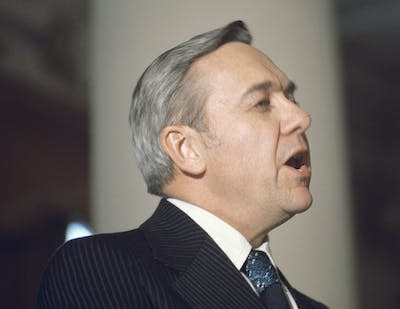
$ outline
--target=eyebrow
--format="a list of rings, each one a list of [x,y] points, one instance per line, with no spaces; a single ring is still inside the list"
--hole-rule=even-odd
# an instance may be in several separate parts
[[[266,81],[252,86],[248,89],[246,91],[243,95],[242,97],[248,96],[250,94],[257,91],[265,91],[269,90],[272,86],[272,84],[270,81]]]
[[[252,86],[243,94],[243,98],[244,97],[254,92],[259,91],[265,91],[270,90],[273,86],[271,82],[270,81],[266,81]],[[294,93],[297,88],[296,84],[294,82],[290,81],[289,82],[286,86],[282,91],[284,94],[286,96]]]

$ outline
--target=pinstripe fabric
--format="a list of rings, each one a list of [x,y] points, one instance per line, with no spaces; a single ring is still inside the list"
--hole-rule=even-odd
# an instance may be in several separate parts
[[[37,308],[148,308],[259,308],[264,308],[259,299],[242,276],[207,234],[185,214],[165,200],[162,200],[154,215],[142,225],[139,229],[121,233],[105,234],[70,241],[60,248],[50,260],[43,276],[37,299]],[[326,308],[294,290],[288,285],[299,304],[299,308]]]

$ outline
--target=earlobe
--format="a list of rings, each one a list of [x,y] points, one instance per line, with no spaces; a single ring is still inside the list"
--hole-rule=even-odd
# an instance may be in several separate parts
[[[197,131],[186,126],[168,126],[161,131],[160,138],[161,146],[177,167],[182,173],[194,176],[201,176],[205,171],[206,167],[204,158],[202,141],[198,132]]]

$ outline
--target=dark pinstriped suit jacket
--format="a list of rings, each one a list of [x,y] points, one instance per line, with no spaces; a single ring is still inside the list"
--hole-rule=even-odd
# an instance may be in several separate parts
[[[37,308],[171,308],[175,309],[182,308],[264,308],[259,299],[243,277],[210,237],[195,222],[173,205],[163,199],[155,212],[139,229],[120,233],[98,235],[71,241],[62,246],[51,259],[43,276],[37,300]],[[286,282],[300,308],[327,308],[295,290]]]

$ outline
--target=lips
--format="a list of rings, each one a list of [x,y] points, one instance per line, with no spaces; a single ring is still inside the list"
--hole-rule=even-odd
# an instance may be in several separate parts
[[[285,166],[291,167],[292,168],[298,170],[302,169],[302,167],[308,167],[310,166],[309,161],[309,154],[307,150],[303,149],[301,150],[299,150],[293,153],[287,161],[286,160]]]

